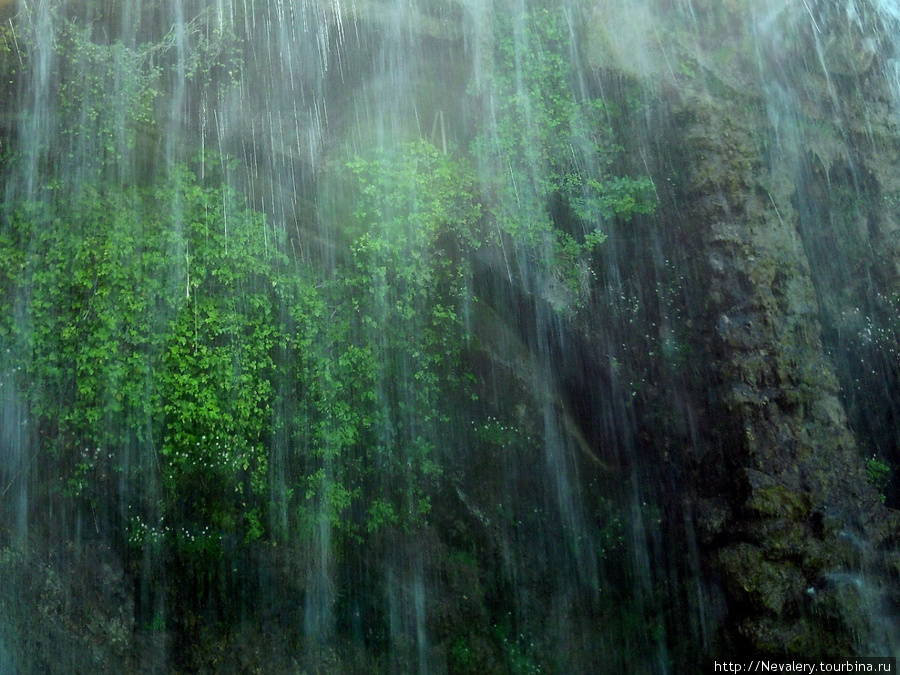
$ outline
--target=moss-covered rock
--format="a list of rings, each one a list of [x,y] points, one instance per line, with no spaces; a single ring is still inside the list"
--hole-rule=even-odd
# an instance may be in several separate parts
[[[787,604],[796,600],[797,590],[803,586],[804,578],[801,572],[792,565],[768,560],[762,548],[746,543],[741,543],[721,549],[718,556],[725,582],[731,594],[752,610],[767,612],[775,616],[781,616]]]

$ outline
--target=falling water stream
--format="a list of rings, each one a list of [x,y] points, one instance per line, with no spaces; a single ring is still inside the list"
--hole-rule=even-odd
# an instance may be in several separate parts
[[[737,653],[797,656],[896,655],[897,468],[900,464],[900,173],[900,5],[894,0],[131,0],[6,0],[0,9],[0,673],[682,673]]]

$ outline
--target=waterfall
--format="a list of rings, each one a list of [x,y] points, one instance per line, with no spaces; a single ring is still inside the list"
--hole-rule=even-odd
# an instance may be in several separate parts
[[[149,672],[492,673],[691,672],[737,654],[805,658],[895,655],[897,465],[900,460],[900,249],[897,182],[900,6],[893,0],[640,0],[16,0],[0,8],[0,672]]]

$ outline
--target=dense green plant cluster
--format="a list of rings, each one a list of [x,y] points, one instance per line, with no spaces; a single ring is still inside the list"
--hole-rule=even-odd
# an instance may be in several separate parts
[[[614,113],[603,100],[578,91],[572,64],[573,34],[564,9],[538,3],[522,15],[500,13],[497,17],[493,82],[493,126],[484,129],[474,144],[474,154],[486,170],[495,202],[492,209],[499,231],[510,236],[546,265],[568,268],[582,252],[588,252],[605,239],[602,229],[603,221],[652,212],[656,205],[653,184],[647,177],[632,178],[613,175],[614,162],[621,150],[609,121]]]
[[[48,179],[32,193],[7,199],[0,228],[0,342],[5,350],[4,370],[18,374],[47,464],[42,487],[96,512],[113,510],[110,523],[124,523],[131,546],[166,551],[201,571],[220,559],[228,546],[306,535],[324,519],[349,544],[388,527],[410,529],[426,518],[439,466],[436,449],[454,421],[445,397],[459,395],[468,381],[460,355],[466,343],[464,312],[470,277],[467,253],[480,243],[475,227],[481,215],[471,174],[457,161],[424,142],[353,161],[341,170],[352,206],[341,225],[345,232],[337,269],[312,268],[287,258],[283,232],[274,230],[226,186],[219,158],[201,155],[194,168],[170,164],[162,178],[128,182],[119,169],[141,134],[156,123],[155,102],[172,74],[211,82],[236,73],[214,74],[215,68],[239,67],[225,35],[187,25],[191,50],[177,75],[171,36],[134,50],[119,42],[97,43],[86,26],[58,20],[49,55],[63,63],[52,107],[60,142],[37,150]],[[3,30],[4,64],[20,46],[25,71],[37,36]],[[273,530],[273,507],[288,513]]]
[[[892,474],[892,469],[890,464],[877,456],[873,455],[866,460],[866,475],[867,479],[876,489],[882,502],[886,502],[886,491],[890,482]]]
[[[3,335],[27,374],[30,407],[40,422],[46,447],[57,459],[61,489],[90,503],[117,494],[128,512],[132,545],[172,546],[179,551],[220,555],[223,540],[235,537],[248,543],[266,535],[270,502],[269,467],[276,436],[289,437],[290,484],[285,498],[294,503],[298,527],[310,526],[323,517],[353,541],[385,526],[414,527],[429,511],[429,485],[440,472],[435,448],[453,421],[445,397],[459,394],[467,382],[460,354],[467,341],[462,312],[467,292],[466,249],[478,245],[474,228],[481,213],[463,166],[422,142],[402,149],[396,156],[354,161],[349,168],[359,194],[349,254],[331,278],[294,266],[284,254],[283,236],[269,228],[261,214],[248,210],[228,187],[202,185],[186,167],[179,167],[156,189],[84,187],[72,194],[57,184],[46,188],[42,200],[20,204],[4,226],[0,247],[5,272],[4,322],[13,316],[17,297],[24,316],[3,325]],[[273,413],[287,405],[297,413],[288,420]]]
[[[267,245],[262,217],[243,208],[229,189],[200,187],[191,172],[181,168],[160,188],[146,190],[83,186],[74,193],[56,184],[45,189],[42,200],[20,204],[5,223],[1,257],[17,261],[8,285],[21,308],[17,322],[4,330],[27,376],[29,404],[42,429],[42,444],[56,456],[59,477],[68,493],[94,502],[119,493],[123,506],[134,507],[133,526],[144,533],[168,520],[178,522],[182,532],[200,530],[222,536],[238,534],[251,539],[261,536],[266,490],[266,444],[271,413],[274,348],[286,339],[275,318],[277,277],[284,262],[274,239]],[[146,481],[159,481],[159,503],[130,503],[147,489]],[[146,522],[149,513],[158,513],[158,522]]]
[[[423,141],[368,159],[359,158],[349,163],[358,199],[347,231],[350,235],[349,252],[326,293],[318,292],[324,306],[306,314],[311,341],[318,354],[308,378],[316,393],[304,410],[312,461],[307,472],[304,511],[307,517],[324,512],[334,527],[356,538],[387,525],[415,526],[430,509],[429,488],[441,471],[436,450],[447,428],[455,424],[447,397],[455,396],[467,381],[460,355],[467,342],[463,314],[468,279],[466,249],[478,245],[474,229],[481,210],[472,198],[472,179],[460,164]]]

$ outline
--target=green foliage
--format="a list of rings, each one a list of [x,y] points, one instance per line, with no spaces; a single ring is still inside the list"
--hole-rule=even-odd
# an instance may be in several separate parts
[[[122,150],[135,148],[137,129],[154,126],[154,101],[161,93],[158,88],[161,71],[145,53],[126,47],[120,43],[100,44],[91,39],[91,29],[69,21],[63,25],[55,43],[55,55],[61,65],[57,95],[60,129],[70,155],[77,153],[79,162],[98,162],[109,165],[122,160]]]
[[[302,411],[315,470],[307,471],[305,513],[323,512],[334,527],[354,539],[387,526],[414,527],[430,512],[429,488],[441,471],[435,454],[445,430],[454,423],[447,400],[466,384],[460,355],[467,339],[462,313],[469,273],[466,252],[480,244],[475,229],[481,210],[473,198],[473,179],[460,163],[426,143],[413,143],[390,154],[382,152],[369,159],[357,158],[347,164],[357,187],[353,221],[345,228],[350,237],[349,253],[334,282],[319,293],[331,311],[324,322],[322,306],[295,314],[297,323],[306,321],[317,364],[311,395]]]
[[[210,186],[202,185],[187,167],[175,167],[157,188],[123,188],[100,182],[71,192],[56,182],[41,190],[41,200],[19,204],[1,232],[4,342],[16,350],[31,410],[40,424],[43,448],[54,456],[56,489],[94,506],[116,498],[128,512],[131,545],[166,549],[202,568],[223,556],[225,541],[251,542],[269,537],[270,474],[276,435],[288,439],[285,499],[292,503],[296,530],[305,531],[325,519],[348,546],[389,528],[414,529],[428,517],[434,484],[441,472],[437,451],[449,431],[462,424],[453,399],[471,386],[461,356],[468,339],[463,308],[468,299],[469,252],[479,245],[480,206],[474,199],[473,177],[461,163],[425,143],[348,164],[357,195],[347,254],[332,276],[293,265],[284,254],[284,238],[215,179],[216,159],[204,159]],[[274,412],[293,409],[290,418]]]
[[[891,465],[880,458],[874,455],[866,460],[866,474],[868,482],[874,486],[878,492],[882,502],[886,502],[886,492],[892,477],[892,469]]]
[[[133,153],[149,149],[159,141],[160,98],[164,95],[190,84],[201,97],[215,97],[238,77],[242,66],[236,37],[223,25],[212,8],[202,11],[178,30],[173,29],[155,42],[129,44],[98,35],[95,12],[87,12],[89,18],[76,19],[78,8],[67,14],[55,8],[47,10],[45,18],[26,6],[14,22],[0,26],[0,94],[14,95],[16,85],[33,78],[48,80],[37,88],[42,93],[35,103],[39,108],[27,123],[35,125],[31,140],[39,141],[40,147],[31,148],[44,176],[56,174],[70,180],[93,182],[102,179],[132,180],[131,172],[136,168]],[[96,12],[110,11],[106,8],[95,8]]]
[[[63,150],[89,178],[76,191],[51,181],[34,202],[18,205],[0,237],[2,311],[0,338],[17,349],[28,374],[30,406],[46,430],[45,447],[57,455],[67,493],[92,501],[114,485],[158,481],[159,497],[134,503],[131,539],[135,545],[163,544],[187,551],[234,535],[247,542],[266,536],[269,474],[274,431],[291,440],[288,494],[301,527],[322,518],[353,540],[389,527],[414,527],[430,510],[429,486],[441,472],[436,453],[447,430],[461,423],[448,401],[471,385],[460,354],[469,338],[464,319],[471,273],[469,253],[483,243],[482,208],[471,172],[457,159],[424,142],[348,162],[346,176],[353,187],[352,217],[342,225],[346,247],[333,274],[290,268],[275,234],[225,187],[202,185],[182,166],[156,189],[125,188],[104,182],[104,167],[115,167],[155,121],[154,104],[172,68],[172,37],[137,49],[96,42],[87,27],[61,22],[53,47],[62,67],[56,96]],[[570,274],[579,257],[602,241],[601,222],[653,209],[650,180],[615,177],[608,172],[618,152],[602,100],[575,96],[569,62],[570,38],[564,15],[555,9],[537,9],[519,18],[500,17],[496,57],[497,127],[483,132],[473,147],[477,158],[494,177],[487,200],[493,220],[527,255]],[[241,67],[228,34],[202,29],[203,16],[185,28],[191,48],[181,74],[203,86],[230,80]],[[4,32],[4,63],[12,63],[14,41]],[[289,420],[274,414],[278,405],[295,411]]]
[[[523,632],[516,633],[513,628],[513,621],[511,616],[507,616],[500,622],[494,626],[495,635],[502,648],[509,672],[515,675],[538,675],[544,671],[536,656],[537,649],[533,640]]]
[[[13,213],[11,231],[27,253],[18,286],[30,291],[30,333],[20,336],[31,341],[29,372],[32,384],[32,403],[37,415],[57,417],[57,450],[79,439],[92,448],[118,445],[120,428],[132,428],[137,434],[148,408],[143,391],[149,372],[149,352],[153,338],[149,330],[149,298],[140,291],[145,282],[141,273],[160,274],[161,259],[142,249],[153,234],[141,232],[139,216],[129,205],[137,196],[126,191],[107,193],[87,188],[76,194],[65,194],[57,184],[47,188],[44,203],[24,205]]]
[[[477,247],[480,242],[474,227],[481,214],[481,208],[476,199],[474,179],[469,170],[451,155],[444,154],[430,143],[422,141],[406,145],[392,152],[381,150],[371,159],[356,158],[346,166],[358,180],[359,195],[354,215],[359,240],[379,241],[398,252],[416,248],[424,250],[434,247],[438,237],[445,231],[469,247]]]
[[[493,180],[491,187],[495,201],[492,211],[500,232],[510,236],[543,264],[562,268],[571,279],[576,258],[603,242],[602,223],[613,218],[630,219],[633,215],[651,213],[655,207],[654,184],[647,178],[616,177],[610,173],[620,149],[608,119],[614,114],[601,99],[577,93],[571,61],[571,33],[563,8],[546,6],[522,14],[498,13],[494,79],[495,125],[484,130],[474,144],[474,153]]]
[[[11,92],[21,68],[22,64],[17,32],[12,22],[0,25],[0,92]]]
[[[473,662],[472,651],[468,640],[465,636],[461,636],[454,642],[449,651],[449,659],[451,666],[451,671],[455,673],[464,673],[473,672]]]
[[[10,347],[13,334],[15,330],[17,295],[24,269],[26,258],[25,252],[21,245],[18,232],[0,230],[0,349]]]
[[[184,250],[183,299],[172,310],[151,399],[161,421],[162,484],[167,493],[180,495],[177,508],[178,520],[228,533],[239,532],[247,542],[263,535],[260,517],[267,509],[268,440],[274,395],[275,351],[286,344],[287,336],[276,318],[278,276],[286,261],[277,237],[269,231],[261,215],[244,209],[228,188],[201,188],[190,173],[185,171],[154,196],[159,203],[178,204],[177,218],[182,221],[182,235],[174,241],[177,251]]]
[[[24,204],[13,213],[0,241],[0,258],[13,261],[6,283],[10,298],[29,296],[24,319],[4,326],[26,367],[30,406],[45,430],[45,447],[55,454],[66,493],[94,502],[108,497],[118,483],[132,486],[122,496],[142,493],[141,482],[160,481],[160,503],[136,504],[130,536],[133,545],[165,544],[188,553],[202,540],[211,546],[224,537],[237,535],[248,541],[262,537],[267,505],[267,443],[272,412],[274,353],[287,339],[276,318],[278,276],[285,260],[260,214],[247,211],[227,188],[203,188],[187,169],[177,169],[164,186],[155,190],[87,188],[73,194],[56,185],[46,188],[43,202]],[[148,511],[162,513],[158,523],[141,516]]]

